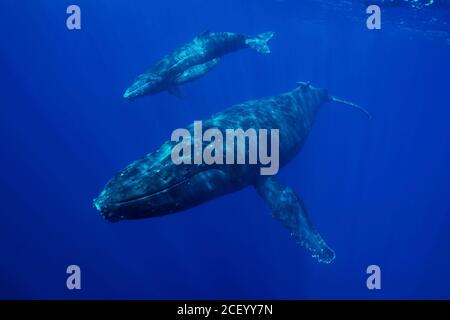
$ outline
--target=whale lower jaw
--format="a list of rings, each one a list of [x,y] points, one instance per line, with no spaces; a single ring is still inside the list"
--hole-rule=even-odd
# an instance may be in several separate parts
[[[151,197],[168,192],[173,189],[185,183],[189,180],[194,176],[201,173],[197,173],[176,183],[158,191],[142,195],[143,196],[138,196],[130,198],[126,200],[121,201],[111,202],[111,204],[116,205],[123,205],[132,204],[139,201],[145,200]]]
[[[94,205],[100,212],[103,217],[108,221],[112,222],[116,222],[127,219],[135,219],[144,218],[148,216],[138,216],[132,217],[121,214],[117,215],[114,214],[115,211],[122,211],[121,209],[129,207],[137,207],[144,203],[150,203],[152,197],[156,197],[160,196],[163,197],[172,190],[183,185],[188,183],[191,178],[201,173],[197,173],[195,174],[167,187],[156,192],[149,193],[125,199],[126,200],[109,202],[108,203],[107,198],[103,199],[100,197],[94,200]],[[149,216],[153,216],[156,210],[157,210],[156,206],[155,208],[149,208]],[[156,215],[163,215],[161,214],[155,214]]]

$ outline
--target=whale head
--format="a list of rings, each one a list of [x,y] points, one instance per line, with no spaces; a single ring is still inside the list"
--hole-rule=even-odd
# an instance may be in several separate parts
[[[182,164],[177,165],[172,162],[171,155],[172,144],[168,141],[158,150],[131,164],[112,178],[94,201],[94,206],[107,221],[114,222],[124,220],[131,220],[155,217],[178,212],[192,207],[226,192],[232,192],[227,187],[233,178],[228,175],[222,170],[208,166]]]
[[[146,74],[141,74],[125,92],[123,97],[129,100],[132,100],[141,96],[153,94],[158,92],[163,91],[163,79],[159,76],[154,74],[148,73],[144,73]]]
[[[189,178],[189,173],[177,169],[171,160],[170,153],[171,147],[168,142],[159,149],[143,158],[132,163],[113,177],[107,184],[101,193],[94,201],[94,207],[98,209],[106,220],[113,222],[128,219],[136,219],[160,215],[162,211],[171,210],[170,205],[170,198],[169,194],[174,186],[178,186]],[[185,169],[195,169],[189,167]]]

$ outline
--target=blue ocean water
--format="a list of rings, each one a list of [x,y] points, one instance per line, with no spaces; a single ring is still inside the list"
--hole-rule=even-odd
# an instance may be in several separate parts
[[[172,1],[78,0],[74,1],[30,0],[3,0],[0,5],[0,67],[2,78],[0,89],[0,135],[1,149],[0,298],[65,299],[122,298],[171,299],[389,299],[450,298],[450,165],[450,99],[449,95],[450,53],[447,9],[382,8],[382,30],[367,30],[365,6],[353,1],[336,2],[280,0]],[[170,135],[172,130],[204,118],[227,107],[249,99],[279,94],[294,88],[296,81],[311,81],[313,85],[329,89],[332,94],[366,107],[374,118],[369,121],[359,113],[336,104],[323,105],[307,142],[298,156],[279,172],[279,179],[300,193],[318,230],[336,252],[336,260],[330,265],[320,264],[291,240],[287,231],[271,217],[270,210],[252,188],[217,199],[179,214],[152,219],[107,223],[93,207],[92,202],[110,178],[128,164],[160,146]],[[164,93],[130,102],[121,97],[134,78],[161,57],[205,30],[255,34],[274,30],[269,56],[248,49],[225,56],[217,68],[206,76],[182,87],[184,100]],[[66,30],[66,7],[77,3],[82,10],[82,30]],[[82,290],[66,289],[67,265],[78,264],[82,271]],[[366,267],[373,264],[380,265],[382,290],[366,289]]]

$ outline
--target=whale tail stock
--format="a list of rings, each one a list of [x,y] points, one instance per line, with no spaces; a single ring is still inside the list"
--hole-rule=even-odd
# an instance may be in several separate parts
[[[347,106],[351,107],[358,110],[362,112],[370,119],[372,118],[371,114],[365,109],[362,107],[353,103],[333,96],[329,96],[329,100],[338,103],[343,104]]]
[[[325,242],[313,226],[310,220],[304,205],[300,197],[291,188],[281,184],[273,177],[261,177],[255,185],[257,192],[266,202],[272,210],[273,217],[281,222],[289,231],[291,235],[297,242],[308,250],[312,256],[316,258],[319,262],[326,263],[331,263],[335,258],[335,253]]]
[[[267,43],[274,35],[276,33],[272,32],[267,32],[260,34],[255,37],[250,38],[246,40],[246,44],[250,47],[255,49],[256,50],[260,53],[264,53],[265,54],[270,53],[270,49]]]

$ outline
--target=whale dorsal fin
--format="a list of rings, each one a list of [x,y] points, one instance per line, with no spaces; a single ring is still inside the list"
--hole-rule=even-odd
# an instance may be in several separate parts
[[[198,38],[201,38],[209,36],[211,34],[209,30],[206,30],[202,32],[198,35]]]
[[[309,218],[303,203],[299,196],[289,187],[282,185],[272,176],[267,177],[261,177],[255,185],[255,187],[260,196],[267,202],[272,211],[273,217],[281,222],[289,231],[296,241],[308,250],[313,257],[317,258],[319,262],[329,263],[333,261],[335,257],[335,253],[325,242],[313,226]]]
[[[311,87],[311,82],[309,81],[303,82],[305,81],[299,81],[295,83],[298,85],[296,86],[303,88],[301,89],[306,89]]]

